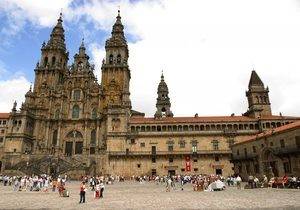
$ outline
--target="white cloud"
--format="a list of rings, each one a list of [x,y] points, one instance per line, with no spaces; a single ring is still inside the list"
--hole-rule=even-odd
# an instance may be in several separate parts
[[[126,32],[139,38],[137,42],[129,44],[130,56],[129,61],[132,72],[131,87],[131,96],[133,107],[150,115],[155,113],[156,92],[162,68],[169,87],[173,113],[177,115],[192,115],[197,112],[201,115],[228,115],[234,112],[240,114],[246,111],[247,105],[245,93],[253,65],[264,82],[270,89],[270,95],[274,114],[281,112],[287,115],[300,115],[298,91],[300,90],[300,63],[298,58],[300,46],[300,13],[299,4],[292,0],[285,1],[275,0],[250,0],[246,1],[234,0],[225,1],[221,0],[206,1],[202,0],[192,0],[182,1],[178,0],[142,1],[133,2],[128,0],[112,1],[100,1],[92,0],[82,6],[75,8],[70,7],[70,1],[19,1],[12,1],[22,9],[27,19],[42,26],[49,26],[57,19],[58,8],[65,8],[66,21],[75,21],[82,17],[86,17],[86,21],[91,21],[99,29],[110,31],[116,15],[116,6],[121,5],[122,22],[126,25]],[[104,56],[103,43],[92,43],[89,47],[99,75],[101,62]]]
[[[0,99],[1,97],[0,104],[0,111],[2,112],[6,112],[12,109],[13,103],[15,101],[17,101],[18,105],[19,108],[21,104],[25,99],[25,93],[29,90],[30,82],[23,76],[18,76],[11,79],[5,80],[0,80],[0,89],[3,91],[0,91]]]

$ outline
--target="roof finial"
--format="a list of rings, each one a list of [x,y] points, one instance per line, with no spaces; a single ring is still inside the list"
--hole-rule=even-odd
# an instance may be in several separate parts
[[[61,7],[60,16],[59,14],[59,19],[57,20],[62,21],[63,12],[62,14],[63,10]]]
[[[81,46],[79,47],[84,47],[84,36],[81,41]]]
[[[161,80],[164,80],[163,69],[161,75]]]
[[[118,7],[118,16],[120,16],[120,4]]]

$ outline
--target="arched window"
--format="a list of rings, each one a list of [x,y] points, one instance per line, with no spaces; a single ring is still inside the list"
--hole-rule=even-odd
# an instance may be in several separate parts
[[[79,115],[80,109],[78,105],[74,105],[72,111],[72,118],[79,118]]]
[[[54,117],[55,119],[59,119],[60,111],[58,108],[55,112],[55,116]]]
[[[112,64],[113,62],[113,57],[112,53],[109,57],[109,64]]]
[[[51,66],[54,66],[56,61],[56,60],[55,56],[52,57]]]
[[[58,133],[58,132],[56,129],[53,133],[52,144],[53,146],[57,145]]]
[[[95,129],[91,131],[91,139],[90,143],[93,145],[95,145],[96,141],[96,130]]]
[[[96,119],[97,117],[97,111],[95,107],[94,109],[92,109],[91,117],[92,119]]]
[[[46,67],[48,63],[48,57],[45,57],[44,60],[44,67]]]
[[[264,102],[267,103],[267,98],[268,97],[264,96]]]
[[[121,62],[121,55],[119,53],[117,56],[117,63],[120,64]]]

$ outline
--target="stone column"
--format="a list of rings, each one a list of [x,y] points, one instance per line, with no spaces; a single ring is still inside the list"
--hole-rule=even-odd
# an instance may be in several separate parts
[[[61,147],[61,139],[60,141],[61,135],[61,122],[59,122],[58,127],[57,143],[56,147],[57,145],[58,148],[59,150]]]
[[[87,121],[85,121],[84,124],[84,139],[82,140],[84,140],[83,144],[84,146],[83,150],[83,154],[87,154],[87,149],[88,145],[87,140]]]

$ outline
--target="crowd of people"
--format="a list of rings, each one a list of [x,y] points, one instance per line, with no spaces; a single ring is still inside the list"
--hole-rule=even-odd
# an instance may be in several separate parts
[[[260,178],[257,177],[250,174],[248,177],[248,182],[245,187],[246,189],[261,188],[265,188],[269,187],[274,188],[289,188],[300,189],[300,177],[297,177],[293,175],[289,177],[290,176],[285,175],[282,177],[271,177],[269,180],[266,175],[264,175]]]
[[[80,199],[79,203],[86,203],[85,195],[87,190],[93,191],[93,198],[98,199],[103,198],[105,186],[106,185],[114,184],[115,182],[134,181],[142,184],[145,182],[151,182],[157,185],[165,186],[166,192],[170,192],[172,190],[184,190],[185,185],[189,183],[194,191],[218,191],[226,189],[226,187],[236,187],[241,190],[242,178],[238,175],[225,177],[218,175],[207,175],[202,174],[198,175],[189,175],[159,176],[155,175],[149,176],[145,175],[143,176],[133,176],[125,178],[124,176],[82,176],[80,179],[80,184],[79,191]],[[69,197],[69,192],[67,189],[67,185],[70,181],[67,175],[59,176],[55,178],[45,174],[41,175],[23,176],[9,176],[0,174],[0,183],[4,186],[11,186],[14,191],[36,191],[47,192],[51,191],[54,192],[58,191],[59,196],[64,197]],[[258,177],[250,175],[244,188],[247,189],[267,187],[300,188],[300,178],[293,176],[289,177],[285,175],[284,177],[275,177],[268,179],[265,175],[259,179]]]
[[[50,190],[49,189],[54,192],[58,190],[60,196],[68,197],[68,192],[65,187],[68,178],[67,175],[63,176],[64,177],[59,176],[55,179],[48,175],[44,174],[43,175],[21,176],[16,176],[0,175],[0,183],[3,183],[3,186],[12,186],[14,191],[38,191],[47,192]]]

